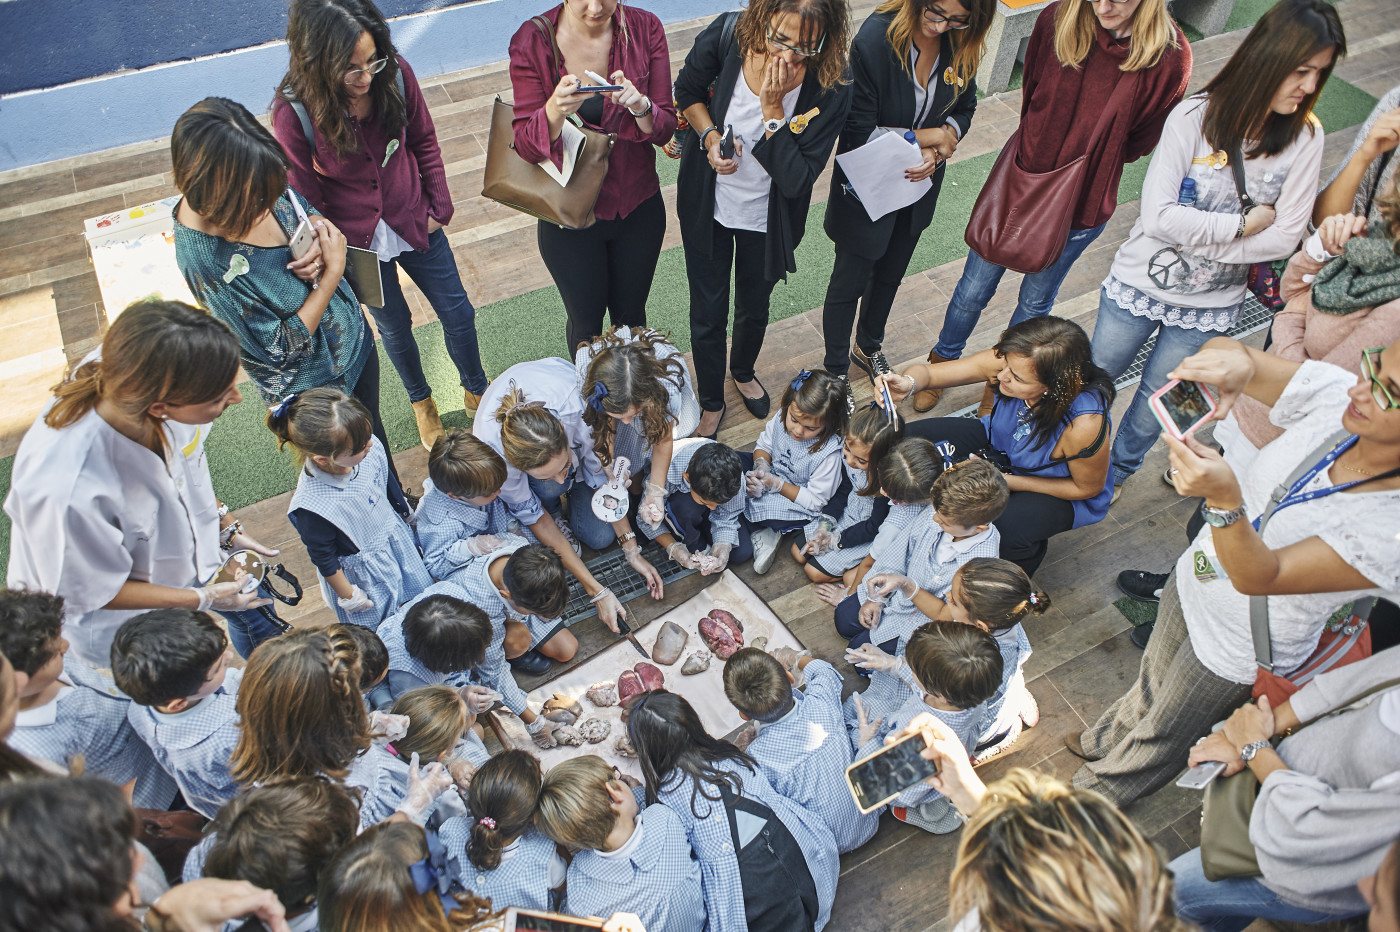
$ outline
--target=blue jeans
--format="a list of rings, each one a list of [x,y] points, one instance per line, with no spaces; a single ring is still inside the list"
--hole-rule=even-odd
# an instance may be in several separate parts
[[[982,313],[994,295],[1006,269],[986,260],[970,249],[964,270],[950,301],[934,352],[946,359],[959,358]],[[1084,251],[1103,231],[1104,223],[1092,228],[1071,231],[1064,250],[1054,264],[1041,272],[1025,275],[1020,286],[1017,306],[1008,326],[1013,326],[1026,320],[1048,314],[1052,308],[1062,283],[1074,263]]]
[[[222,611],[218,613],[226,620],[230,641],[239,655],[246,660],[258,645],[282,633],[282,630],[262,613],[267,610],[276,616],[276,600],[263,608],[246,609],[241,611]],[[258,595],[263,598],[272,598],[265,585],[259,588]]]
[[[450,357],[458,370],[461,386],[477,394],[484,392],[488,383],[480,358],[473,307],[463,287],[453,254],[444,231],[440,229],[430,234],[428,249],[422,253],[411,249],[389,262],[380,262],[385,304],[384,308],[369,308],[389,356],[412,402],[420,401],[431,396],[431,390],[424,375],[419,350],[412,332],[412,316],[398,280],[398,268],[402,267],[424,294],[443,326],[444,340]]]
[[[569,492],[569,509],[568,522],[576,538],[581,544],[594,550],[601,551],[614,542],[616,536],[612,525],[599,519],[592,510],[591,501],[594,490],[572,475],[563,483],[529,477],[529,484],[547,513],[556,518],[560,516],[562,510],[561,499],[565,492]]]
[[[1178,917],[1198,925],[1207,932],[1241,932],[1258,919],[1304,923],[1316,923],[1344,919],[1348,916],[1324,913],[1288,904],[1261,882],[1260,878],[1229,878],[1218,881],[1207,880],[1203,873],[1200,848],[1195,848],[1172,861],[1168,866],[1175,879],[1175,904]]]
[[[1149,397],[1169,381],[1168,375],[1184,358],[1195,353],[1211,338],[1221,334],[1165,325],[1160,321],[1135,315],[1123,309],[1101,289],[1101,299],[1091,344],[1093,361],[1108,372],[1115,380],[1127,370],[1138,351],[1155,331],[1158,338],[1143,370],[1143,375],[1127,412],[1120,422],[1112,447],[1111,462],[1114,484],[1121,484],[1141,467],[1145,456],[1161,434],[1161,426],[1150,406]]]

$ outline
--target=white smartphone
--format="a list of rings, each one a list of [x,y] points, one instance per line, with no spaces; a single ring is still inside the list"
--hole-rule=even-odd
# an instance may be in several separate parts
[[[1224,762],[1210,761],[1192,767],[1176,782],[1176,786],[1191,790],[1203,790],[1222,773],[1226,766]]]
[[[303,220],[294,232],[289,242],[289,248],[294,260],[302,258],[309,250],[315,241],[315,234],[308,219]]]

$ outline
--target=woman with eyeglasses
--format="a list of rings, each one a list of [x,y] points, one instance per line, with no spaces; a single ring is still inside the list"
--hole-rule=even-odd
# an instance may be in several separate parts
[[[995,0],[886,0],[866,19],[851,46],[852,106],[837,146],[838,153],[854,150],[886,132],[913,133],[924,163],[903,173],[910,184],[930,179],[933,184],[915,203],[872,220],[839,165],[834,168],[824,228],[835,244],[835,262],[825,298],[822,324],[826,347],[824,369],[845,376],[852,361],[872,378],[889,368],[882,353],[885,324],[921,233],[931,224],[948,159],[967,132],[977,106],[975,75],[995,9]],[[850,331],[859,316],[853,349]]]
[[[1213,336],[1233,329],[1243,311],[1252,264],[1288,257],[1305,233],[1318,185],[1325,136],[1313,110],[1336,61],[1346,52],[1340,16],[1325,0],[1281,0],[1261,18],[1215,78],[1171,112],[1144,181],[1140,217],[1118,252],[1102,288],[1092,344],[1095,361],[1116,379],[1125,372],[1145,343],[1156,336],[1133,399],[1114,440],[1111,458],[1116,500],[1127,480],[1139,469],[1162,430],[1149,400],[1168,381],[1168,372]]]
[[[1400,372],[1400,341],[1360,352],[1360,374],[1324,362],[1283,360],[1225,337],[1214,337],[1196,354],[1183,360],[1169,376],[1210,385],[1221,400],[1215,418],[1223,418],[1243,394],[1269,407],[1271,421],[1284,430],[1238,475],[1213,447],[1189,435],[1184,442],[1165,436],[1179,495],[1204,499],[1200,511],[1205,522],[1162,585],[1156,623],[1135,682],[1087,731],[1065,737],[1070,751],[1087,761],[1074,776],[1075,786],[1100,792],[1122,807],[1168,783],[1187,763],[1192,744],[1249,697],[1260,671],[1251,636],[1251,597],[1266,596],[1273,672],[1288,676],[1312,654],[1330,617],[1340,608],[1367,597],[1400,599]],[[1277,502],[1262,533],[1255,526],[1272,500]]]
[[[747,410],[756,418],[767,418],[771,399],[753,371],[767,327],[770,295],[777,281],[796,271],[795,250],[805,230],[812,189],[845,122],[851,99],[847,60],[849,7],[846,0],[753,0],[743,11],[721,14],[698,35],[675,84],[676,102],[695,134],[685,139],[677,185],[677,202],[689,282],[692,347],[702,413],[697,435],[713,439],[724,413],[724,375],[726,364]],[[735,281],[733,342],[726,355],[731,273]]]
[[[1077,259],[1101,233],[1116,207],[1123,166],[1155,149],[1168,114],[1184,95],[1191,72],[1191,52],[1186,38],[1167,12],[1166,0],[1057,0],[1039,14],[1024,56],[1024,79],[1019,130],[1008,145],[1015,145],[1017,165],[1026,172],[1048,173],[1085,158],[1084,180],[1075,203],[1066,245],[1057,259],[1043,271],[1023,276],[1010,326],[1050,313],[1062,282]],[[1006,269],[971,250],[949,303],[939,337],[928,358],[932,365],[960,358],[984,310],[995,294]],[[912,405],[918,413],[932,409],[942,395],[941,388],[917,392]],[[990,387],[984,395],[981,413],[989,412],[994,396]]]
[[[288,16],[289,70],[279,86],[273,106],[273,132],[290,157],[290,184],[343,232],[348,245],[373,251],[379,258],[384,307],[370,308],[389,356],[410,398],[422,444],[428,449],[444,431],[414,336],[412,315],[398,280],[402,269],[421,290],[443,326],[443,338],[463,388],[466,413],[473,414],[488,383],[478,349],[474,309],[465,291],[445,229],[455,212],[430,111],[413,71],[396,52],[386,23],[372,0],[293,0]]]

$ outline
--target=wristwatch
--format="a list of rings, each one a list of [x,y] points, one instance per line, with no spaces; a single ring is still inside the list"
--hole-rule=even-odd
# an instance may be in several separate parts
[[[1251,761],[1256,756],[1257,752],[1265,748],[1270,747],[1271,743],[1268,739],[1251,742],[1245,745],[1240,751],[1240,756],[1243,761],[1247,763]]]
[[[1230,526],[1246,516],[1246,510],[1243,504],[1232,510],[1224,510],[1215,508],[1202,501],[1200,512],[1205,522],[1212,527],[1221,528]]]
[[[786,117],[778,119],[772,119],[764,121],[763,125],[766,132],[771,133],[775,133],[781,129],[787,122]]]

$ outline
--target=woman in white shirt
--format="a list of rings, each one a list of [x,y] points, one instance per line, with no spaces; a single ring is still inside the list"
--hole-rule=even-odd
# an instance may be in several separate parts
[[[1155,333],[1156,341],[1131,406],[1121,422],[1111,453],[1114,486],[1119,486],[1137,471],[1161,431],[1148,399],[1167,382],[1169,371],[1213,337],[1235,326],[1245,301],[1251,264],[1288,257],[1305,234],[1319,177],[1325,135],[1312,110],[1337,59],[1345,54],[1345,39],[1337,12],[1322,0],[1282,0],[1259,20],[1226,65],[1201,92],[1179,103],[1169,115],[1144,183],[1140,216],[1126,242],[1119,249],[1103,287],[1092,347],[1094,361],[1116,379],[1125,372],[1144,343]],[[1245,190],[1255,206],[1244,205],[1237,186],[1241,169]]]
[[[173,606],[224,612],[235,646],[243,653],[280,630],[255,610],[269,602],[255,593],[239,593],[239,582],[205,585],[222,563],[221,544],[271,555],[276,553],[248,537],[214,495],[203,444],[211,422],[242,397],[236,385],[239,363],[237,340],[225,325],[201,311],[177,302],[133,303],[109,328],[99,353],[85,360],[54,392],[55,398],[26,434],[15,457],[12,487],[3,507],[13,523],[7,582],[60,595],[65,603],[64,634],[78,657],[92,666],[108,667],[111,638],[124,620],[142,611]]]

